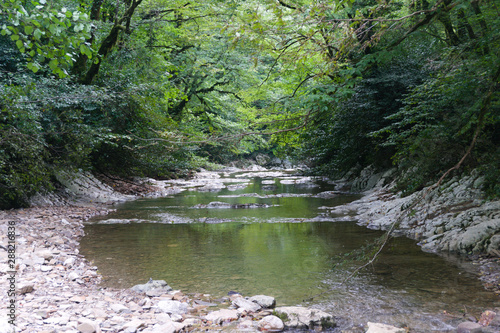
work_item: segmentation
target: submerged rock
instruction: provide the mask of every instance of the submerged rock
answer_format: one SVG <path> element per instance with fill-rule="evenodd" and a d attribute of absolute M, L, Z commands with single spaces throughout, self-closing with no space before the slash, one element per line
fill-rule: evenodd
<path fill-rule="evenodd" d="M 145 293 L 153 289 L 159 289 L 168 292 L 174 290 L 169 286 L 168 286 L 167 282 L 163 280 L 154 280 L 150 279 L 146 284 L 139 284 L 132 287 L 130 289 L 136 292 L 141 293 Z"/>

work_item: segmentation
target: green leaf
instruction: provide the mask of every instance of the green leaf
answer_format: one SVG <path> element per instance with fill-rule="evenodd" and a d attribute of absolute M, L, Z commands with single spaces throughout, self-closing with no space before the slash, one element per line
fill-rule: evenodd
<path fill-rule="evenodd" d="M 34 36 L 38 41 L 40 38 L 43 34 L 43 32 L 41 30 L 37 28 L 37 30 L 36 28 L 34 32 Z"/>
<path fill-rule="evenodd" d="M 57 67 L 58 69 L 59 61 L 56 59 L 52 59 L 49 63 L 49 67 L 50 67 L 52 71 L 56 71 Z"/>
<path fill-rule="evenodd" d="M 28 26 L 28 25 L 24 27 L 25 34 L 27 35 L 31 35 L 33 33 L 33 29 L 34 30 L 32 26 Z"/>
<path fill-rule="evenodd" d="M 23 49 L 23 42 L 21 40 L 17 40 L 16 45 L 17 46 L 19 50 Z"/>
<path fill-rule="evenodd" d="M 19 35 L 15 34 L 16 35 L 13 35 L 10 37 L 12 41 L 20 40 L 19 39 Z"/>
<path fill-rule="evenodd" d="M 77 32 L 82 31 L 84 29 L 84 25 L 81 23 L 79 23 L 74 26 L 74 31 Z"/>
<path fill-rule="evenodd" d="M 57 29 L 56 25 L 52 24 L 50 24 L 49 29 L 50 32 L 55 35 L 57 34 Z"/>

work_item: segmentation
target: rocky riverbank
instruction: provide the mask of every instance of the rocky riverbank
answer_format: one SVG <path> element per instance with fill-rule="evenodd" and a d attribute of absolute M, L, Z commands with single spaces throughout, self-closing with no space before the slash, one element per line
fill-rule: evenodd
<path fill-rule="evenodd" d="M 405 197 L 398 192 L 393 192 L 394 184 L 390 181 L 391 171 L 380 174 L 366 173 L 364 177 L 359 178 L 353 183 L 340 183 L 344 187 L 349 186 L 363 190 L 364 196 L 360 199 L 345 205 L 334 207 L 323 207 L 330 215 L 340 220 L 347 218 L 358 220 L 358 224 L 373 229 L 387 230 L 392 229 L 394 235 L 404 236 L 417 240 L 424 251 L 440 254 L 454 253 L 470 259 L 478 268 L 478 273 L 486 289 L 490 290 L 500 295 L 500 200 L 491 201 L 484 198 L 480 188 L 484 180 L 476 172 L 466 177 L 451 179 L 438 188 L 429 187 Z"/>
<path fill-rule="evenodd" d="M 335 326 L 334 316 L 321 311 L 298 307 L 275 308 L 276 301 L 270 296 L 257 295 L 247 299 L 236 293 L 220 299 L 214 299 L 208 294 L 185 295 L 179 290 L 174 290 L 163 281 L 153 281 L 124 290 L 100 288 L 101 277 L 97 268 L 78 253 L 78 240 L 84 235 L 83 222 L 96 215 L 108 213 L 109 207 L 53 207 L 23 209 L 0 212 L 0 226 L 2 235 L 8 235 L 8 226 L 14 227 L 15 255 L 14 269 L 9 266 L 7 251 L 1 250 L 0 255 L 1 261 L 0 280 L 2 299 L 13 300 L 14 308 L 3 307 L 0 311 L 0 332 L 79 332 L 83 333 L 104 332 L 154 332 L 158 333 L 188 331 L 243 331 L 247 332 L 270 331 L 282 331 L 285 327 L 297 329 L 325 328 Z M 8 237 L 2 236 L 1 244 L 8 244 Z M 15 328 L 8 324 L 8 320 L 14 320 Z M 13 296 L 9 291 L 15 291 Z"/>
<path fill-rule="evenodd" d="M 268 296 L 243 297 L 235 292 L 218 300 L 207 294 L 185 295 L 179 290 L 174 290 L 162 281 L 152 281 L 140 287 L 123 290 L 100 287 L 101 277 L 97 268 L 78 253 L 79 240 L 83 235 L 83 223 L 91 217 L 107 213 L 113 209 L 109 204 L 118 200 L 129 200 L 135 196 L 116 193 L 112 188 L 88 176 L 80 178 L 71 178 L 65 193 L 37 199 L 43 207 L 5 211 L 0 211 L 0 245 L 7 247 L 9 243 L 9 231 L 14 230 L 12 238 L 16 244 L 14 266 L 10 267 L 8 252 L 0 249 L 0 291 L 2 298 L 14 303 L 16 308 L 1 307 L 0 312 L 0 333 L 23 332 L 149 332 L 210 331 L 247 332 L 315 329 L 334 330 L 336 317 L 318 310 L 298 307 L 274 307 L 275 300 Z M 394 203 L 399 199 L 381 188 L 369 193 L 362 199 L 337 210 L 329 209 L 331 213 L 341 219 L 343 215 L 358 214 L 361 222 L 371 227 L 370 222 L 377 221 L 373 216 L 385 216 L 383 203 L 393 202 L 392 211 L 396 209 Z M 161 184 L 150 181 L 145 186 L 150 186 L 149 195 L 166 195 L 190 186 L 210 191 L 218 187 L 217 177 L 212 178 L 209 173 L 192 180 L 170 182 L 167 188 Z M 500 316 L 487 311 L 478 322 L 465 322 L 459 331 L 496 332 L 500 327 Z M 365 328 L 352 328 L 346 332 L 405 332 L 406 330 L 367 322 Z M 493 272 L 497 263 L 490 257 L 482 264 Z M 14 329 L 7 323 L 12 313 L 16 316 Z M 91 198 L 85 193 L 92 193 Z"/>

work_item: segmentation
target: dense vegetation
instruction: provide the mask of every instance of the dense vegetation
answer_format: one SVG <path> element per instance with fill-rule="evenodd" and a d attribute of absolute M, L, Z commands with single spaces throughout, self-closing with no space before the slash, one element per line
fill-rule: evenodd
<path fill-rule="evenodd" d="M 410 193 L 433 181 L 450 168 L 480 170 L 488 180 L 486 189 L 490 195 L 500 196 L 500 114 L 499 110 L 500 44 L 500 3 L 493 0 L 368 0 L 300 1 L 272 0 L 237 1 L 121 0 L 11 0 L 0 3 L 0 96 L 0 208 L 26 205 L 30 196 L 43 189 L 49 190 L 58 184 L 54 177 L 62 169 L 83 169 L 116 175 L 145 175 L 155 177 L 172 177 L 213 162 L 223 163 L 258 152 L 294 158 L 309 164 L 314 172 L 335 176 L 370 165 L 383 169 L 395 165 L 400 171 L 400 188 Z"/>

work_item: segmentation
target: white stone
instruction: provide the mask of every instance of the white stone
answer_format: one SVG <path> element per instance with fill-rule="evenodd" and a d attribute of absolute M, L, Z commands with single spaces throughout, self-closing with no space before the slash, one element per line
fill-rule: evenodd
<path fill-rule="evenodd" d="M 133 320 L 123 325 L 123 328 L 126 333 L 134 333 L 140 328 L 145 326 L 145 323 L 141 320 L 137 319 L 133 319 Z"/>
<path fill-rule="evenodd" d="M 155 325 L 152 330 L 147 330 L 141 332 L 148 333 L 174 333 L 178 330 L 177 329 L 176 325 L 172 322 L 168 323 L 160 325 Z"/>
<path fill-rule="evenodd" d="M 188 305 L 179 301 L 169 300 L 165 300 L 167 301 L 162 301 L 158 302 L 158 308 L 162 311 L 169 314 L 183 314 L 188 312 Z"/>
<path fill-rule="evenodd" d="M 236 320 L 240 317 L 237 310 L 222 309 L 221 310 L 215 311 L 208 314 L 205 318 L 205 319 L 214 323 L 219 324 L 223 322 L 226 322 Z"/>
<path fill-rule="evenodd" d="M 68 274 L 68 279 L 72 280 L 73 281 L 79 278 L 80 276 L 75 272 L 73 271 Z"/>
<path fill-rule="evenodd" d="M 271 308 L 275 307 L 276 303 L 276 301 L 274 297 L 263 295 L 257 295 L 249 298 L 249 300 L 258 304 L 262 307 L 265 308 Z"/>
<path fill-rule="evenodd" d="M 52 266 L 42 265 L 41 264 L 40 269 L 43 272 L 48 272 L 53 270 L 53 267 Z"/>
<path fill-rule="evenodd" d="M 73 257 L 69 257 L 71 258 L 66 259 L 63 264 L 65 266 L 72 267 L 75 263 L 76 259 Z"/>
<path fill-rule="evenodd" d="M 77 326 L 77 330 L 82 333 L 92 333 L 96 332 L 96 327 L 92 324 L 88 322 L 86 322 Z"/>
<path fill-rule="evenodd" d="M 119 313 L 126 313 L 131 312 L 127 307 L 121 304 L 117 303 L 113 304 L 110 307 L 114 312 Z"/>
<path fill-rule="evenodd" d="M 259 321 L 258 326 L 261 331 L 270 331 L 274 332 L 281 331 L 284 329 L 284 324 L 282 320 L 276 316 L 272 315 L 270 315 L 263 318 Z"/>
<path fill-rule="evenodd" d="M 368 329 L 367 329 L 366 333 L 405 333 L 406 331 L 405 329 L 385 324 L 368 322 L 367 325 Z"/>
<path fill-rule="evenodd" d="M 261 309 L 260 305 L 249 300 L 247 300 L 242 297 L 239 297 L 232 301 L 232 304 L 248 312 L 256 312 Z"/>
<path fill-rule="evenodd" d="M 320 326 L 323 322 L 333 326 L 335 325 L 333 321 L 333 316 L 321 310 L 305 308 L 305 307 L 292 306 L 290 307 L 279 307 L 275 309 L 276 313 L 279 315 L 283 314 L 287 316 L 288 320 L 285 321 L 285 325 L 288 327 L 301 328 L 307 328 L 312 329 L 316 326 Z"/>

